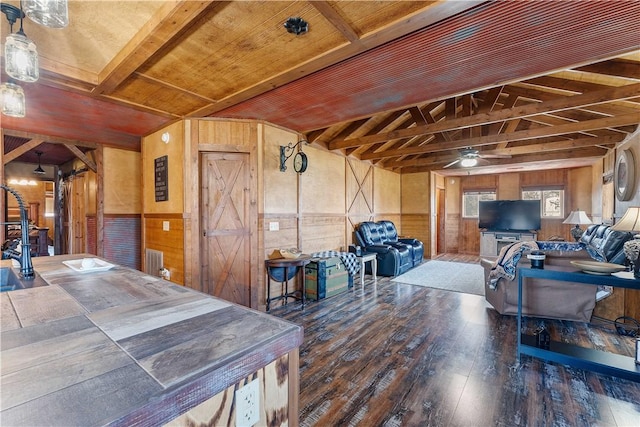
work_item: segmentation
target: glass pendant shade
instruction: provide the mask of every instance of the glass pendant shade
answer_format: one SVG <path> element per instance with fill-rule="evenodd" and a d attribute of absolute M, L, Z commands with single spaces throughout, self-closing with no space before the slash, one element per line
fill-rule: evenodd
<path fill-rule="evenodd" d="M 68 4 L 67 0 L 23 0 L 23 8 L 26 15 L 35 22 L 50 28 L 63 28 L 67 26 L 69 21 L 68 16 Z"/>
<path fill-rule="evenodd" d="M 472 167 L 477 165 L 478 161 L 477 159 L 473 158 L 463 158 L 460 163 L 462 167 Z"/>
<path fill-rule="evenodd" d="M 26 110 L 25 103 L 25 97 L 23 89 L 19 86 L 15 84 L 6 82 L 0 85 L 0 93 L 2 105 L 2 114 L 13 117 L 25 117 Z"/>
<path fill-rule="evenodd" d="M 5 70 L 8 75 L 17 80 L 28 82 L 34 82 L 38 80 L 39 76 L 38 56 L 35 44 L 25 36 L 27 35 L 20 31 L 7 36 L 5 46 Z"/>

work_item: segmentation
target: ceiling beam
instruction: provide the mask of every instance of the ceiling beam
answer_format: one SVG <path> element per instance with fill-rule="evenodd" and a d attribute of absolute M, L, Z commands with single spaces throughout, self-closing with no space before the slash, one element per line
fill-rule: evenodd
<path fill-rule="evenodd" d="M 534 115 L 570 109 L 596 104 L 611 102 L 615 100 L 627 99 L 640 96 L 640 83 L 602 90 L 568 97 L 564 97 L 541 103 L 534 103 L 516 107 L 506 110 L 502 110 L 470 116 L 441 121 L 437 123 L 368 136 L 340 141 L 329 142 L 329 149 L 332 150 L 348 148 L 366 144 L 370 144 L 408 137 L 464 128 L 507 120 L 518 119 Z M 640 112 L 637 119 L 636 123 L 640 122 Z"/>
<path fill-rule="evenodd" d="M 573 149 L 586 148 L 596 146 L 603 148 L 600 146 L 613 145 L 625 139 L 622 137 L 612 137 L 592 138 L 584 138 L 552 142 L 544 142 L 503 149 L 481 151 L 480 155 L 506 155 L 519 156 L 540 153 L 548 153 L 554 151 L 564 151 Z M 457 157 L 449 155 L 438 155 L 436 152 L 435 156 L 391 162 L 385 162 L 385 166 L 396 168 L 403 167 L 433 165 L 447 163 L 456 159 Z"/>
<path fill-rule="evenodd" d="M 361 160 L 372 160 L 393 157 L 397 157 L 409 154 L 417 154 L 428 153 L 436 151 L 443 151 L 468 147 L 475 147 L 496 144 L 502 142 L 524 140 L 528 140 L 543 137 L 556 136 L 569 133 L 619 126 L 629 125 L 640 122 L 640 111 L 638 113 L 579 122 L 570 123 L 562 125 L 546 127 L 524 130 L 506 134 L 493 135 L 466 139 L 443 143 L 435 143 L 417 147 L 406 148 L 399 150 L 390 150 L 374 153 L 366 153 L 361 156 Z"/>
<path fill-rule="evenodd" d="M 31 139 L 10 152 L 5 154 L 3 158 L 4 165 L 16 159 L 25 153 L 35 148 L 44 142 L 46 142 L 42 139 Z M 6 131 L 4 132 L 7 136 L 10 133 Z"/>
<path fill-rule="evenodd" d="M 140 30 L 100 73 L 99 78 L 99 83 L 92 92 L 95 94 L 108 94 L 112 92 L 142 65 L 152 57 L 176 36 L 189 27 L 215 2 L 184 0 L 165 0 L 163 5 L 157 12 Z"/>
<path fill-rule="evenodd" d="M 396 39 L 407 35 L 474 8 L 488 2 L 484 0 L 457 1 L 453 0 L 440 0 L 432 3 L 418 12 L 383 28 L 384 29 L 361 36 L 358 43 L 349 43 L 315 59 L 268 79 L 264 80 L 257 84 L 234 93 L 216 103 L 212 103 L 187 115 L 189 117 L 205 117 L 276 88 L 325 68 Z"/>
<path fill-rule="evenodd" d="M 30 132 L 26 132 L 9 129 L 3 129 L 5 136 L 10 136 L 28 139 L 38 139 L 48 143 L 63 144 L 71 144 L 76 146 L 80 146 L 92 149 L 96 149 L 100 144 L 92 142 L 77 140 L 70 139 L 35 133 Z"/>
<path fill-rule="evenodd" d="M 359 41 L 359 35 L 354 30 L 334 8 L 326 1 L 316 0 L 309 3 L 314 7 L 337 29 L 349 42 L 354 43 Z"/>
<path fill-rule="evenodd" d="M 84 153 L 78 148 L 75 146 L 71 144 L 62 144 L 78 158 L 90 168 L 93 172 L 97 173 L 97 168 L 96 163 L 92 160 Z"/>
<path fill-rule="evenodd" d="M 607 150 L 599 147 L 589 147 L 585 148 L 579 148 L 568 151 L 557 151 L 538 153 L 533 153 L 509 159 L 492 159 L 487 167 L 504 166 L 523 164 L 530 163 L 547 162 L 557 160 L 577 159 L 590 158 L 602 158 L 607 152 Z M 443 170 L 442 166 L 440 166 L 443 162 L 439 164 L 428 163 L 412 165 L 411 172 L 435 170 Z M 482 167 L 474 167 L 470 168 L 451 168 L 459 170 L 471 170 L 482 169 Z M 394 163 L 388 166 L 395 166 Z"/>

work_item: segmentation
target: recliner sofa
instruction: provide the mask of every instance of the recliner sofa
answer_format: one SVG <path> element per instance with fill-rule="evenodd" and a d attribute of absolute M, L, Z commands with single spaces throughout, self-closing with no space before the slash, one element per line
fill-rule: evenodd
<path fill-rule="evenodd" d="M 415 239 L 410 239 L 398 238 L 398 234 L 394 224 L 390 221 L 383 221 L 375 222 L 367 221 L 359 224 L 354 233 L 355 239 L 358 245 L 362 246 L 365 252 L 376 253 L 378 269 L 375 274 L 383 276 L 397 276 L 407 271 L 422 262 L 423 255 L 424 251 L 422 242 Z"/>
<path fill-rule="evenodd" d="M 529 278 L 523 292 L 523 314 L 529 316 L 576 321 L 589 322 L 596 302 L 597 287 L 567 282 Z M 633 238 L 633 233 L 612 230 L 610 226 L 596 224 L 588 227 L 579 242 L 536 242 L 541 246 L 554 247 L 554 249 L 543 249 L 546 256 L 544 266 L 558 266 L 572 270 L 577 270 L 570 262 L 574 260 L 595 260 L 623 265 L 626 259 L 623 250 L 623 243 Z M 518 278 L 517 272 L 513 281 L 502 277 L 492 287 L 490 274 L 496 258 L 482 258 L 481 263 L 484 269 L 485 289 L 485 298 L 500 314 L 513 315 L 517 314 L 518 292 Z M 517 265 L 529 266 L 529 261 L 523 253 Z"/>
<path fill-rule="evenodd" d="M 413 238 L 399 238 L 397 230 L 394 223 L 391 221 L 382 220 L 377 222 L 384 227 L 387 243 L 402 243 L 408 246 L 412 255 L 412 266 L 418 265 L 423 262 L 424 252 L 424 247 L 422 242 Z"/>

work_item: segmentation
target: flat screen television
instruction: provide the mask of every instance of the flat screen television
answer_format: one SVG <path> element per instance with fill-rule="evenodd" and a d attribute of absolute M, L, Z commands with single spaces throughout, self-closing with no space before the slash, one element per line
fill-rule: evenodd
<path fill-rule="evenodd" d="M 539 230 L 541 227 L 540 200 L 498 200 L 494 201 L 479 201 L 479 228 L 494 231 L 510 231 L 519 232 L 533 230 Z"/>

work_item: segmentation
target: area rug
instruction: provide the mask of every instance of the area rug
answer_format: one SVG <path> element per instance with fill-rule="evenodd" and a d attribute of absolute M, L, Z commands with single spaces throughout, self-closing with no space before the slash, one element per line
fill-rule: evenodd
<path fill-rule="evenodd" d="M 430 260 L 391 280 L 401 283 L 447 290 L 484 296 L 484 272 L 482 266 L 475 264 Z"/>

